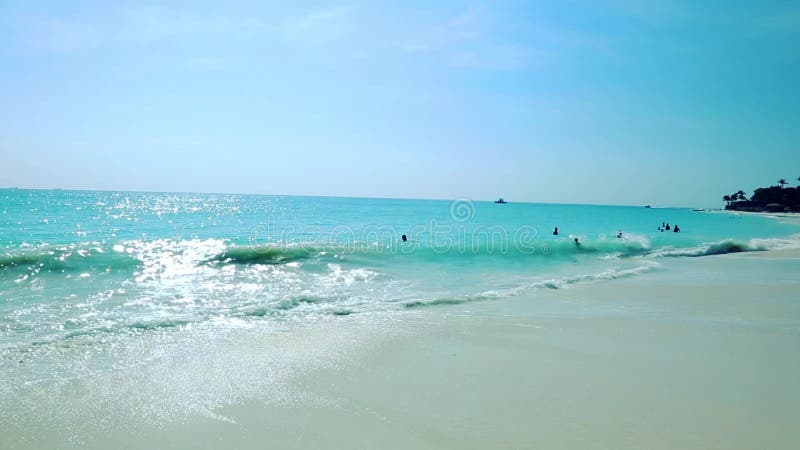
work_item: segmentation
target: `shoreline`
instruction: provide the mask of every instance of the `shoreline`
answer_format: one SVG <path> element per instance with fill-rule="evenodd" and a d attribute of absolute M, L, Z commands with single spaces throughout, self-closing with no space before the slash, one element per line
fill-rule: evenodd
<path fill-rule="evenodd" d="M 378 335 L 364 348 L 355 348 L 344 361 L 307 371 L 286 382 L 288 390 L 299 393 L 293 402 L 274 404 L 252 401 L 215 410 L 216 419 L 198 416 L 133 433 L 121 432 L 94 436 L 80 445 L 90 447 L 150 448 L 172 443 L 175 447 L 214 448 L 221 446 L 252 448 L 272 445 L 281 448 L 620 448 L 795 448 L 800 445 L 799 412 L 794 406 L 800 402 L 800 389 L 795 380 L 800 371 L 800 305 L 796 301 L 800 253 L 777 250 L 668 261 L 661 269 L 631 278 L 572 286 L 565 289 L 541 289 L 524 296 L 414 311 L 394 317 L 392 332 Z"/>
<path fill-rule="evenodd" d="M 733 214 L 740 214 L 757 215 L 767 217 L 781 217 L 800 218 L 800 213 L 794 212 L 776 212 L 758 211 L 760 212 L 751 211 L 725 210 L 722 211 Z"/>
<path fill-rule="evenodd" d="M 790 212 L 784 212 L 780 213 L 772 212 L 764 212 L 742 211 L 720 209 L 718 210 L 711 210 L 697 211 L 700 212 L 714 214 L 726 214 L 733 215 L 758 216 L 773 219 L 790 219 L 784 222 L 789 224 L 800 225 L 800 213 Z"/>
<path fill-rule="evenodd" d="M 800 309 L 792 299 L 800 283 L 791 278 L 800 268 L 800 260 L 793 254 L 766 252 L 757 260 L 745 255 L 714 256 L 629 279 L 545 291 L 504 301 L 474 304 L 433 312 L 437 319 L 420 334 L 393 341 L 363 356 L 353 368 L 314 374 L 303 381 L 313 392 L 334 397 L 342 406 L 307 413 L 305 422 L 283 429 L 308 444 L 327 441 L 364 448 L 391 441 L 390 448 L 713 448 L 793 448 L 800 442 L 800 432 L 794 426 L 800 415 L 793 406 L 800 400 L 800 391 L 793 380 L 800 371 Z M 730 275 L 741 274 L 763 265 L 773 274 L 759 281 L 728 281 Z M 338 423 L 336 432 L 313 430 L 330 419 Z M 254 419 L 258 409 L 234 409 L 234 414 Z M 278 421 L 291 411 L 266 411 Z M 783 275 L 774 268 L 791 263 L 792 269 Z M 787 330 L 781 331 L 788 317 L 793 318 Z M 431 319 L 423 315 L 415 319 L 426 323 Z"/>

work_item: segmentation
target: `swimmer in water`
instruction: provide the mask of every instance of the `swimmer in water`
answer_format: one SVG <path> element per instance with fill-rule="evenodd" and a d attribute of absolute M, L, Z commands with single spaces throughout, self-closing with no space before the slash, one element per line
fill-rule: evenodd
<path fill-rule="evenodd" d="M 580 246 L 580 243 L 578 238 L 576 238 L 578 237 L 574 238 L 574 241 L 576 246 Z"/>
<path fill-rule="evenodd" d="M 404 233 L 401 237 L 402 242 L 407 242 L 407 240 L 408 240 L 406 235 Z"/>
<path fill-rule="evenodd" d="M 554 232 L 553 230 L 553 235 L 559 235 L 558 228 L 559 227 L 555 227 Z"/>

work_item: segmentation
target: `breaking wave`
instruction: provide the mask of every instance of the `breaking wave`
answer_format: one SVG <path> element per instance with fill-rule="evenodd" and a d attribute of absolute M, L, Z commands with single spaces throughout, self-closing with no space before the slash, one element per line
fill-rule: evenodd
<path fill-rule="evenodd" d="M 753 239 L 745 242 L 731 239 L 701 244 L 697 246 L 688 248 L 670 248 L 662 249 L 649 253 L 653 257 L 697 257 L 719 255 L 734 253 L 751 252 L 800 248 L 800 235 L 796 235 L 789 238 Z"/>
<path fill-rule="evenodd" d="M 114 252 L 100 246 L 78 246 L 47 247 L 19 251 L 0 255 L 0 274 L 4 273 L 21 271 L 40 272 L 81 272 L 96 269 L 131 269 L 137 267 L 140 261 L 127 255 Z"/>

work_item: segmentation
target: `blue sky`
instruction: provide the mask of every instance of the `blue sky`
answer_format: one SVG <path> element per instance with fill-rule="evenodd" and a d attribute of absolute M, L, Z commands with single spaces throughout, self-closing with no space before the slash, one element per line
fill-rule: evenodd
<path fill-rule="evenodd" d="M 0 6 L 0 186 L 431 198 L 468 198 L 553 202 L 719 206 L 722 194 L 800 177 L 800 4 L 795 2 L 579 0 L 552 2 L 521 1 L 289 2 L 172 2 L 167 6 L 141 2 L 5 1 Z"/>

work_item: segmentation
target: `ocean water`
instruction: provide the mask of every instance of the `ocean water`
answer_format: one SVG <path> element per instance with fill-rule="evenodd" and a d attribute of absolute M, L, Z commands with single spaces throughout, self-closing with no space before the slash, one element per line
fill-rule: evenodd
<path fill-rule="evenodd" d="M 156 422 L 189 413 L 213 414 L 214 408 L 262 396 L 292 397 L 276 388 L 281 375 L 348 349 L 348 323 L 371 321 L 378 331 L 391 328 L 393 317 L 428 308 L 447 308 L 449 304 L 496 301 L 522 294 L 534 299 L 538 290 L 567 288 L 573 284 L 601 283 L 658 270 L 666 260 L 798 246 L 797 227 L 772 218 L 660 208 L 484 202 L 271 196 L 38 190 L 0 190 L 0 404 L 18 406 L 0 411 L 1 428 L 25 427 L 57 420 L 61 423 L 106 425 L 108 404 L 138 419 Z M 295 327 L 308 327 L 309 340 L 242 350 L 242 344 Z M 663 221 L 680 227 L 681 233 L 658 230 Z"/>

